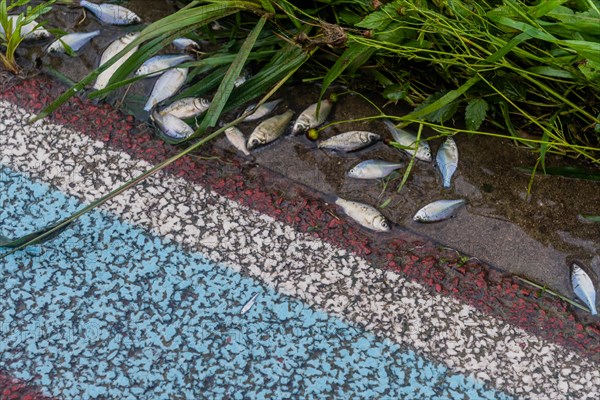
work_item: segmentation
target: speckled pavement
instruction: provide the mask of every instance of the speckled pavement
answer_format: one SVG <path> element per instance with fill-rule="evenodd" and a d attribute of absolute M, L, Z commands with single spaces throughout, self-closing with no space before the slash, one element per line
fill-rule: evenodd
<path fill-rule="evenodd" d="M 217 162 L 186 159 L 82 218 L 58 238 L 1 260 L 0 310 L 0 368 L 6 375 L 40 388 L 44 395 L 59 398 L 404 398 L 597 398 L 600 393 L 598 320 L 576 313 L 555 299 L 548 299 L 473 261 L 464 261 L 454 253 L 403 232 L 379 240 L 349 223 L 319 199 L 295 191 L 293 201 L 272 188 L 262 171 L 246 170 L 234 157 Z M 49 120 L 32 126 L 25 123 L 51 86 L 33 89 L 25 87 L 6 90 L 0 105 L 0 235 L 18 236 L 65 216 L 158 162 L 162 151 L 172 151 L 133 126 L 133 122 L 106 108 L 83 104 L 87 112 L 73 113 L 80 103 Z M 257 293 L 256 303 L 243 316 L 240 309 Z M 285 180 L 272 176 L 278 186 Z"/>

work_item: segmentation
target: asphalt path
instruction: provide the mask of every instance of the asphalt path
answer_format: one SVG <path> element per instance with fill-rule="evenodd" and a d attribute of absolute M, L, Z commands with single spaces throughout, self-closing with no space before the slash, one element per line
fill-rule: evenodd
<path fill-rule="evenodd" d="M 379 237 L 366 232 L 313 192 L 215 149 L 214 159 L 187 158 L 84 216 L 55 239 L 2 258 L 0 273 L 0 384 L 3 390 L 26 391 L 60 399 L 115 398 L 123 399 L 212 398 L 322 398 L 507 399 L 511 398 L 594 399 L 600 395 L 600 325 L 597 319 L 460 254 L 395 227 L 393 235 Z M 5 90 L 0 97 L 0 235 L 15 237 L 31 232 L 72 213 L 156 164 L 176 150 L 154 138 L 149 130 L 107 106 L 97 106 L 76 99 L 50 119 L 31 125 L 26 121 L 60 88 L 39 78 Z"/>

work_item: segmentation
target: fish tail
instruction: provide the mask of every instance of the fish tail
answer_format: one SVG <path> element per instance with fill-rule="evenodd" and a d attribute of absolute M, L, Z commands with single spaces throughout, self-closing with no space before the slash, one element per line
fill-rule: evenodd
<path fill-rule="evenodd" d="M 396 129 L 395 125 L 390 121 L 386 119 L 384 119 L 383 122 L 388 129 L 392 130 Z"/>

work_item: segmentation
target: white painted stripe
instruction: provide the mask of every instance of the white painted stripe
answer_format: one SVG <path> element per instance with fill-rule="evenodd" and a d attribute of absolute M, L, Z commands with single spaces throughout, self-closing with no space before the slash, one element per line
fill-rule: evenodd
<path fill-rule="evenodd" d="M 284 293 L 397 342 L 408 345 L 432 360 L 442 361 L 458 373 L 470 374 L 512 394 L 543 399 L 575 398 L 590 399 L 600 396 L 600 372 L 598 366 L 559 346 L 540 339 L 451 298 L 431 295 L 419 284 L 407 281 L 398 274 L 371 266 L 363 259 L 309 235 L 298 233 L 290 227 L 186 181 L 166 174 L 159 174 L 107 204 L 106 209 L 132 223 L 207 255 L 211 261 L 225 263 L 235 270 L 256 278 Z M 37 179 L 54 184 L 61 190 L 88 203 L 151 166 L 146 162 L 134 159 L 125 153 L 109 149 L 103 144 L 61 126 L 45 123 L 26 125 L 29 114 L 8 102 L 0 103 L 0 163 Z"/>

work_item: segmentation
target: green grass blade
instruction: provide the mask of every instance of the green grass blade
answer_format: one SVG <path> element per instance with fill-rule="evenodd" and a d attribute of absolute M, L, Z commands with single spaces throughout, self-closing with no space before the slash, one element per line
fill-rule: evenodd
<path fill-rule="evenodd" d="M 590 222 L 596 222 L 594 223 L 600 222 L 600 216 L 588 215 L 582 215 L 583 218 Z"/>
<path fill-rule="evenodd" d="M 564 167 L 550 167 L 546 168 L 545 174 L 548 175 L 587 180 L 596 181 L 600 181 L 600 174 L 591 172 L 577 167 L 566 166 Z M 530 167 L 517 167 L 516 169 L 524 172 L 531 173 L 534 169 Z"/>
<path fill-rule="evenodd" d="M 1 235 L 0 236 L 0 248 L 18 248 L 24 245 L 29 245 L 40 244 L 49 240 L 53 239 L 69 227 L 70 223 L 61 225 L 60 221 L 59 223 L 51 225 L 41 230 L 16 239 L 10 239 Z"/>
<path fill-rule="evenodd" d="M 477 76 L 473 76 L 458 88 L 447 93 L 436 101 L 426 106 L 399 118 L 401 120 L 407 121 L 422 118 L 441 109 L 456 100 L 465 93 L 481 79 Z"/>
<path fill-rule="evenodd" d="M 203 131 L 208 128 L 215 126 L 231 94 L 234 87 L 235 81 L 239 76 L 258 37 L 266 22 L 267 16 L 262 16 L 244 42 L 239 52 L 230 66 L 221 83 L 205 116 L 200 125 L 199 130 Z"/>
<path fill-rule="evenodd" d="M 357 68 L 369 59 L 376 50 L 374 47 L 369 47 L 357 42 L 352 42 L 336 62 L 328 71 L 324 78 L 320 94 L 320 99 L 322 99 L 325 93 L 332 83 L 347 69 L 351 67 L 353 68 Z"/>

